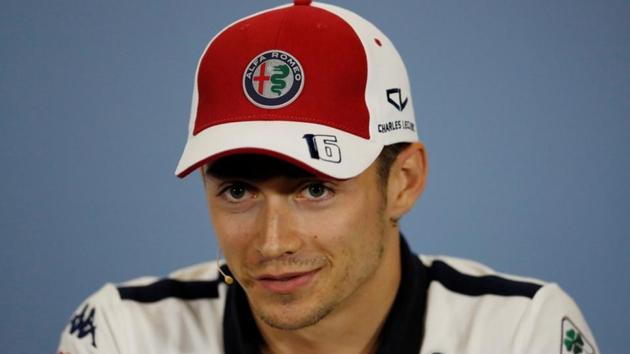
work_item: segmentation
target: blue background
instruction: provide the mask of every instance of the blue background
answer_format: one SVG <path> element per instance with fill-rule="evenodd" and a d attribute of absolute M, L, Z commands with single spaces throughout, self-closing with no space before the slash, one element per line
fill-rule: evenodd
<path fill-rule="evenodd" d="M 627 330 L 630 326 L 630 202 L 630 3 L 626 1 L 545 0 L 521 2 L 495 1 L 341 1 L 336 2 L 375 22 L 398 46 L 411 76 L 418 126 L 429 153 L 430 177 L 426 193 L 402 224 L 416 252 L 439 253 L 476 259 L 502 271 L 557 281 L 580 304 L 604 353 L 621 353 L 627 350 Z M 185 141 L 195 65 L 202 50 L 214 34 L 237 18 L 281 3 L 277 1 L 55 1 L 3 0 L 0 15 L 0 217 L 2 288 L 0 295 L 0 353 L 54 353 L 59 334 L 77 304 L 107 281 L 120 281 L 146 274 L 164 275 L 173 269 L 215 257 L 215 243 L 197 175 L 181 181 L 172 175 Z"/>

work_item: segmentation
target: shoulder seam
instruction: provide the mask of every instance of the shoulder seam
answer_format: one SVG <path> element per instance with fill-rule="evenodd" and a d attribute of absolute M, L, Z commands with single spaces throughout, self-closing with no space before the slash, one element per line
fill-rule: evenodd
<path fill-rule="evenodd" d="M 218 288 L 219 280 L 205 281 L 182 281 L 174 279 L 166 278 L 157 281 L 147 285 L 139 286 L 120 286 L 116 288 L 122 301 L 128 300 L 143 303 L 154 303 L 169 298 L 174 298 L 184 300 L 192 300 L 214 298 L 219 298 Z"/>
<path fill-rule="evenodd" d="M 428 268 L 429 280 L 438 282 L 451 291 L 470 296 L 492 295 L 507 296 L 521 296 L 530 298 L 534 297 L 542 285 L 530 282 L 514 280 L 495 275 L 474 276 L 462 273 L 449 265 L 445 262 L 438 260 L 434 260 Z"/>

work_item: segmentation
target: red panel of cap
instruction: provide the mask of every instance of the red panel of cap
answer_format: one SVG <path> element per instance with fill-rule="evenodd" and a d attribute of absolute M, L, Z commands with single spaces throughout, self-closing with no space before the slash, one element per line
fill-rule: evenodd
<path fill-rule="evenodd" d="M 350 25 L 335 14 L 313 6 L 291 6 L 269 12 L 238 22 L 227 29 L 211 43 L 201 60 L 197 80 L 199 98 L 193 134 L 197 134 L 207 128 L 218 124 L 241 121 L 270 120 L 280 120 L 319 123 L 334 127 L 365 138 L 369 138 L 369 114 L 365 101 L 365 93 L 367 78 L 367 60 L 362 43 Z M 260 108 L 248 100 L 243 89 L 243 76 L 250 62 L 259 55 L 270 50 L 280 50 L 289 53 L 302 65 L 304 80 L 302 91 L 295 101 L 282 108 L 272 109 Z"/>
<path fill-rule="evenodd" d="M 294 5 L 310 5 L 312 1 L 313 0 L 294 0 Z"/>

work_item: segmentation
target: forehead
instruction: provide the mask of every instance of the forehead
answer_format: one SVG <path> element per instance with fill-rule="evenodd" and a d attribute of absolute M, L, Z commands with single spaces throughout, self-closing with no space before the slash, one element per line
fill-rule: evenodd
<path fill-rule="evenodd" d="M 260 180 L 266 180 L 275 177 L 297 178 L 318 177 L 318 176 L 295 165 L 280 159 L 264 155 L 252 154 L 237 154 L 223 157 L 205 166 L 204 171 L 206 174 L 219 179 L 237 179 Z"/>

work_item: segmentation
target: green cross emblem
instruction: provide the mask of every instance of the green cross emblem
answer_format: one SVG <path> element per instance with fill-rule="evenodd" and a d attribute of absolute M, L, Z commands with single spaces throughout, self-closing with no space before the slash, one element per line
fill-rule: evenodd
<path fill-rule="evenodd" d="M 577 332 L 573 329 L 569 329 L 565 334 L 564 344 L 567 350 L 575 354 L 579 354 L 583 352 L 583 348 L 584 344 L 583 340 L 579 332 Z"/>

